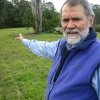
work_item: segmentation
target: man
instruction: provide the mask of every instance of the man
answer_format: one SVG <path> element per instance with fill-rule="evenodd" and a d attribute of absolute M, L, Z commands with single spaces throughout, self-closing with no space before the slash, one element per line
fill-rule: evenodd
<path fill-rule="evenodd" d="M 88 1 L 84 0 L 66 0 L 61 9 L 61 23 L 64 36 L 64 38 L 60 40 L 52 42 L 39 41 L 35 40 L 29 41 L 31 40 L 24 39 L 22 35 L 20 33 L 20 36 L 16 38 L 22 41 L 24 45 L 25 45 L 34 53 L 41 56 L 45 57 L 52 58 L 54 61 L 53 65 L 49 73 L 48 82 L 46 93 L 46 100 L 100 100 L 100 44 L 98 40 L 96 38 L 96 34 L 92 27 L 93 26 L 94 18 L 94 13 L 89 4 Z"/>

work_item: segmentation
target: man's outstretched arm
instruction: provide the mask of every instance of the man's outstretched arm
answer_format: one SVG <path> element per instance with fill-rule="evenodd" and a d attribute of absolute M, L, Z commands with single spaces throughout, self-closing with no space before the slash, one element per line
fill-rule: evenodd
<path fill-rule="evenodd" d="M 20 40 L 21 40 L 23 44 L 27 47 L 35 54 L 39 56 L 42 56 L 48 58 L 53 59 L 55 55 L 59 41 L 60 40 L 51 42 L 42 41 L 34 40 L 29 40 L 24 38 L 21 33 L 20 33 L 18 37 L 14 38 Z"/>

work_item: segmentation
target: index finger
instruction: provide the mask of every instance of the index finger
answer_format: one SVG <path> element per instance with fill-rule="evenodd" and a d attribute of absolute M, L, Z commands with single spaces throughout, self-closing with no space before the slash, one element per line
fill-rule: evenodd
<path fill-rule="evenodd" d="M 22 37 L 22 35 L 23 34 L 19 33 L 19 36 Z"/>

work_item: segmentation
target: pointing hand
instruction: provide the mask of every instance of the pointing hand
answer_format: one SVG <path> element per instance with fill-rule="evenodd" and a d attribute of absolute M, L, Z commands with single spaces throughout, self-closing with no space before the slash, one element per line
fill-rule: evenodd
<path fill-rule="evenodd" d="M 20 32 L 19 35 L 19 36 L 14 39 L 21 40 L 21 42 L 24 38 Z"/>

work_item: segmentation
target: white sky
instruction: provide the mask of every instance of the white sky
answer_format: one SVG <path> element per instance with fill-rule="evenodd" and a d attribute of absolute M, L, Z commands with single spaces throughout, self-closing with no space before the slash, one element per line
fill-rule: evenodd
<path fill-rule="evenodd" d="M 52 2 L 57 10 L 58 11 L 60 11 L 61 7 L 66 0 L 45 0 L 47 3 L 48 1 Z M 100 6 L 100 0 L 88 0 L 89 2 L 90 3 L 95 4 L 99 4 Z"/>

